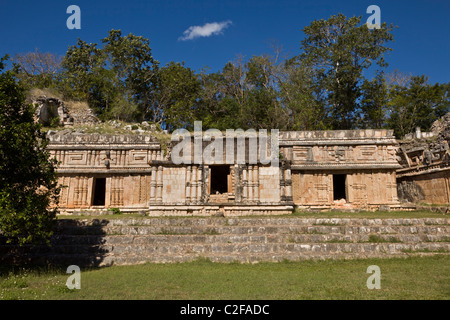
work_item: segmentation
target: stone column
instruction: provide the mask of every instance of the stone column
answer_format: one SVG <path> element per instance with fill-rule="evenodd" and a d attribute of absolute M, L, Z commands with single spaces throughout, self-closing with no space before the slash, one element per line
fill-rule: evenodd
<path fill-rule="evenodd" d="M 195 164 L 193 167 L 192 165 L 191 180 L 191 202 L 196 202 L 197 196 L 197 183 L 196 179 L 197 175 L 197 167 Z"/>
<path fill-rule="evenodd" d="M 150 191 L 150 201 L 152 202 L 156 200 L 155 198 L 156 196 L 156 187 L 157 183 L 156 182 L 157 170 L 156 166 L 152 166 L 151 169 L 152 170 L 151 174 Z"/>
<path fill-rule="evenodd" d="M 197 171 L 197 201 L 199 202 L 201 201 L 202 191 L 202 168 L 200 165 Z"/>
<path fill-rule="evenodd" d="M 248 168 L 248 180 L 247 185 L 248 189 L 247 193 L 248 197 L 248 201 L 253 201 L 253 166 L 249 165 Z"/>
<path fill-rule="evenodd" d="M 162 166 L 158 166 L 157 176 L 156 195 L 156 201 L 158 202 L 162 202 L 162 198 L 163 180 L 163 170 Z"/>
<path fill-rule="evenodd" d="M 80 196 L 79 189 L 80 177 L 78 176 L 75 177 L 74 195 L 73 205 L 77 207 L 78 207 L 80 203 L 79 202 L 79 194 Z"/>
<path fill-rule="evenodd" d="M 244 201 L 244 202 L 248 200 L 248 195 L 247 182 L 248 184 L 247 177 L 247 168 L 245 167 L 243 167 L 242 172 L 242 191 L 243 189 L 242 201 Z"/>
<path fill-rule="evenodd" d="M 292 186 L 291 173 L 291 169 L 289 168 L 288 167 L 285 171 L 285 184 L 286 188 L 285 192 L 285 196 L 290 199 L 292 198 Z"/>
<path fill-rule="evenodd" d="M 259 201 L 259 166 L 256 165 L 252 168 L 254 168 L 253 175 L 253 197 L 254 201 Z"/>
<path fill-rule="evenodd" d="M 234 183 L 235 201 L 237 202 L 241 202 L 242 200 L 242 189 L 241 184 L 242 184 L 240 179 L 241 177 L 239 164 L 235 164 L 232 170 L 234 170 Z"/>
<path fill-rule="evenodd" d="M 89 206 L 88 199 L 88 178 L 86 175 L 84 178 L 83 176 L 83 181 L 82 198 L 82 205 L 85 206 Z"/>
<path fill-rule="evenodd" d="M 187 203 L 190 202 L 191 198 L 191 174 L 192 166 L 187 166 L 186 169 L 186 191 L 185 189 L 186 197 L 186 201 Z"/>

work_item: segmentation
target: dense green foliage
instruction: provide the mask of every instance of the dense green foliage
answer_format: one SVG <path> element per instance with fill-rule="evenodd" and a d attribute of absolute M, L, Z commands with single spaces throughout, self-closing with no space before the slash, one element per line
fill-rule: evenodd
<path fill-rule="evenodd" d="M 76 45 L 70 47 L 62 59 L 37 52 L 15 57 L 15 61 L 23 68 L 18 78 L 25 79 L 30 86 L 56 88 L 66 99 L 86 101 L 99 117 L 105 120 L 114 119 L 129 121 L 151 121 L 170 131 L 182 127 L 191 129 L 195 120 L 203 121 L 203 129 L 214 128 L 221 130 L 241 128 L 295 130 L 349 129 L 372 128 L 391 128 L 399 138 L 419 126 L 427 131 L 435 120 L 450 110 L 449 84 L 429 84 L 426 75 L 404 76 L 401 82 L 393 81 L 392 75 L 386 74 L 386 54 L 393 50 L 387 46 L 393 41 L 393 26 L 384 23 L 380 29 L 369 30 L 359 17 L 348 18 L 341 13 L 328 19 L 314 21 L 303 29 L 305 37 L 300 44 L 300 51 L 296 56 L 283 58 L 283 51 L 277 47 L 272 54 L 266 54 L 245 59 L 241 57 L 227 63 L 218 72 L 195 71 L 178 62 L 171 62 L 162 67 L 152 55 L 149 40 L 141 36 L 122 35 L 120 30 L 111 30 L 106 38 L 101 40 L 101 45 L 87 43 L 80 39 Z M 41 68 L 45 61 L 51 61 L 50 68 Z M 61 59 L 61 65 L 55 65 Z"/>
<path fill-rule="evenodd" d="M 50 159 L 49 152 L 45 149 L 46 143 L 45 137 L 40 131 L 40 125 L 34 122 L 34 106 L 25 103 L 25 97 L 24 90 L 18 83 L 12 71 L 3 71 L 5 58 L 1 59 L 0 66 L 0 213 L 0 229 L 2 234 L 11 240 L 16 241 L 20 244 L 41 242 L 47 240 L 52 233 L 56 213 L 56 209 L 49 209 L 50 202 L 57 203 L 57 191 L 55 171 L 55 162 Z"/>
<path fill-rule="evenodd" d="M 427 77 L 423 76 L 414 76 L 409 78 L 408 83 L 404 86 L 400 86 L 396 84 L 391 86 L 389 100 L 387 104 L 390 109 L 390 116 L 387 122 L 389 126 L 395 128 L 398 135 L 401 136 L 413 131 L 416 126 L 428 129 L 434 121 L 448 112 L 450 107 L 450 84 L 436 84 L 432 85 L 428 84 Z"/>

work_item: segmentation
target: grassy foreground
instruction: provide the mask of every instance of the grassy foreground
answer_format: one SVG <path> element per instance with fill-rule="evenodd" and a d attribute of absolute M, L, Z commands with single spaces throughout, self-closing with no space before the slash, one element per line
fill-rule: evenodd
<path fill-rule="evenodd" d="M 65 284 L 70 275 L 61 270 L 0 269 L 0 299 L 53 300 L 77 299 L 106 300 L 113 299 L 122 300 L 137 299 L 160 300 L 254 300 L 344 299 L 414 299 L 450 299 L 450 255 L 434 255 L 436 256 L 380 259 L 342 260 L 310 261 L 248 264 L 231 263 L 225 264 L 201 260 L 189 263 L 165 264 L 148 264 L 132 266 L 116 266 L 97 269 L 81 270 L 81 289 L 68 289 Z M 378 265 L 381 273 L 381 289 L 368 289 L 366 283 L 371 274 L 365 272 L 370 265 Z"/>

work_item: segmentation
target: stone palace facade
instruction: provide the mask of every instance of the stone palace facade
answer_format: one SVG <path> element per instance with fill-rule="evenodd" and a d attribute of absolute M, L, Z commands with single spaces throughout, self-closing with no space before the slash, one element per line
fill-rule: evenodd
<path fill-rule="evenodd" d="M 291 213 L 295 207 L 307 209 L 331 209 L 335 208 L 376 210 L 383 206 L 394 207 L 400 205 L 397 194 L 396 170 L 401 168 L 397 158 L 398 144 L 391 130 L 343 130 L 339 131 L 311 131 L 277 132 L 277 164 L 251 160 L 254 151 L 251 146 L 252 141 L 260 142 L 258 137 L 241 139 L 237 136 L 225 139 L 223 144 L 216 145 L 212 155 L 223 155 L 222 161 L 203 159 L 196 161 L 184 151 L 195 149 L 195 137 L 185 141 L 187 147 L 180 152 L 176 140 L 165 146 L 149 134 L 112 135 L 54 132 L 48 136 L 50 141 L 47 148 L 58 161 L 57 173 L 61 190 L 59 206 L 61 212 L 100 210 L 117 208 L 124 212 L 144 212 L 151 216 L 174 215 L 180 216 L 199 215 L 247 215 L 284 214 Z M 211 145 L 217 139 L 202 139 L 200 152 L 211 151 Z M 267 152 L 273 151 L 273 140 L 269 140 Z M 240 158 L 238 146 L 243 147 L 245 151 Z M 175 161 L 175 156 L 181 156 L 185 161 Z M 234 150 L 229 158 L 229 150 Z"/>

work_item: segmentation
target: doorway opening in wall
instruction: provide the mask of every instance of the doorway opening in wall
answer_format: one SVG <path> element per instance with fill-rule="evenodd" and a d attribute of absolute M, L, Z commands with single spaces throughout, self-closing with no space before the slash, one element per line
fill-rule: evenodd
<path fill-rule="evenodd" d="M 227 193 L 228 191 L 229 176 L 230 172 L 230 167 L 226 165 L 220 165 L 216 166 L 210 166 L 210 194 L 220 194 Z"/>
<path fill-rule="evenodd" d="M 347 195 L 346 188 L 346 174 L 333 174 L 333 200 L 339 200 L 343 199 L 347 200 L 346 193 Z"/>
<path fill-rule="evenodd" d="M 94 189 L 92 205 L 95 206 L 105 206 L 106 186 L 106 178 L 94 178 L 94 182 L 93 191 Z"/>

